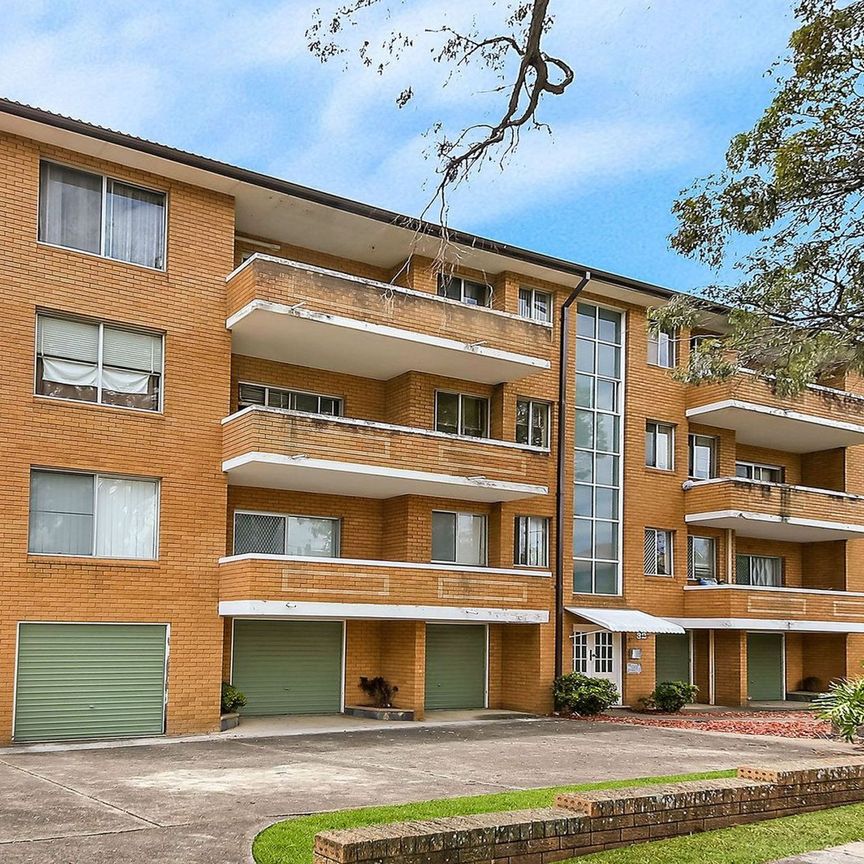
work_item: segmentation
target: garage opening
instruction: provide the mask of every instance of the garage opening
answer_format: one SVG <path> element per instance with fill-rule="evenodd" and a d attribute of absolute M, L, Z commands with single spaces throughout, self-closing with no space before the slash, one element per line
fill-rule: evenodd
<path fill-rule="evenodd" d="M 785 699 L 784 662 L 784 638 L 782 634 L 774 633 L 747 633 L 747 662 L 748 696 L 751 701 L 772 701 Z"/>
<path fill-rule="evenodd" d="M 486 625 L 426 624 L 425 710 L 485 708 L 486 702 L 487 654 L 487 630 Z"/>
<path fill-rule="evenodd" d="M 19 627 L 15 697 L 14 740 L 21 743 L 42 741 L 160 735 L 164 733 L 167 647 L 167 625 L 153 624 L 20 623 Z"/>
<path fill-rule="evenodd" d="M 234 620 L 232 650 L 232 684 L 245 694 L 248 703 L 240 712 L 249 716 L 320 714 L 336 714 L 342 710 L 343 654 L 343 623 L 331 621 Z"/>
<path fill-rule="evenodd" d="M 655 679 L 657 683 L 673 681 L 690 682 L 691 677 L 690 660 L 690 638 L 688 634 L 657 634 L 655 638 Z"/>

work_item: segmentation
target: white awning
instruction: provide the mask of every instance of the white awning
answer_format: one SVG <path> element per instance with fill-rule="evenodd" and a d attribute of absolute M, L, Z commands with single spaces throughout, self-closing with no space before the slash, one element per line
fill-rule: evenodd
<path fill-rule="evenodd" d="M 597 608 L 566 607 L 566 611 L 612 632 L 637 632 L 671 634 L 685 634 L 684 628 L 677 624 L 670 621 L 638 610 Z"/>
<path fill-rule="evenodd" d="M 674 620 L 689 629 L 764 631 L 776 631 L 811 633 L 864 633 L 864 622 L 802 620 L 734 618 L 675 618 Z"/>

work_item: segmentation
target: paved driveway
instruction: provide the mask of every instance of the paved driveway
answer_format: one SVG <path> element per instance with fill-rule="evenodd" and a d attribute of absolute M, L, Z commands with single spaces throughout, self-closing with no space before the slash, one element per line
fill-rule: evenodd
<path fill-rule="evenodd" d="M 5 864 L 70 864 L 157 861 L 167 864 L 237 864 L 251 860 L 248 849 L 256 832 L 282 816 L 346 807 L 597 780 L 729 768 L 748 761 L 767 762 L 802 756 L 850 752 L 847 746 L 818 741 L 794 741 L 546 719 L 533 721 L 503 721 L 392 730 L 234 740 L 208 740 L 101 749 L 0 754 L 0 860 Z"/>

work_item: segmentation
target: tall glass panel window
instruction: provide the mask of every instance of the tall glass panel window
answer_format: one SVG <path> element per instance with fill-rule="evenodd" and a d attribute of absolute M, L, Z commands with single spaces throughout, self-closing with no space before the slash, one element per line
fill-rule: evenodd
<path fill-rule="evenodd" d="M 620 594 L 620 456 L 622 417 L 621 394 L 622 383 L 623 313 L 580 302 L 577 307 L 576 375 L 574 523 L 573 533 L 574 593 Z"/>
<path fill-rule="evenodd" d="M 696 434 L 690 434 L 688 439 L 689 447 L 689 460 L 688 473 L 690 478 L 700 480 L 710 479 L 716 476 L 717 452 L 717 438 Z"/>

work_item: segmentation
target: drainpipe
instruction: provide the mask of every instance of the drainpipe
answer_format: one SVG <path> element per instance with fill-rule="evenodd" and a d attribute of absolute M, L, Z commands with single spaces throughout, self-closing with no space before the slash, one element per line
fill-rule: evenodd
<path fill-rule="evenodd" d="M 591 279 L 591 271 L 586 271 L 578 284 L 572 291 L 562 306 L 559 324 L 559 357 L 557 448 L 556 481 L 556 551 L 555 574 L 555 653 L 554 674 L 557 679 L 562 673 L 564 610 L 564 529 L 565 491 L 564 487 L 567 462 L 566 437 L 566 419 L 569 415 L 567 377 L 569 362 L 569 310 Z"/>

